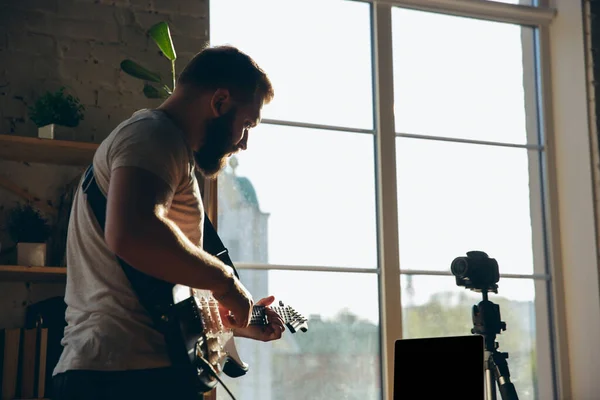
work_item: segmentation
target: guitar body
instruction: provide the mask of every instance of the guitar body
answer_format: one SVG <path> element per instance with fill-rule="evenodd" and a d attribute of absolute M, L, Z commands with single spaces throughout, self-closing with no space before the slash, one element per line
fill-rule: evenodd
<path fill-rule="evenodd" d="M 163 323 L 163 329 L 169 353 L 173 364 L 182 369 L 183 373 L 189 374 L 198 393 L 205 393 L 213 389 L 219 381 L 215 375 L 224 374 L 233 378 L 241 377 L 247 373 L 249 366 L 240 357 L 236 347 L 233 332 L 224 326 L 219 310 L 219 306 L 217 301 L 209 290 L 199 290 L 180 285 L 171 285 L 172 303 L 160 319 Z M 283 320 L 290 332 L 294 333 L 298 330 L 307 332 L 307 319 L 300 315 L 292 307 L 282 305 L 281 301 L 279 306 L 269 307 L 277 313 Z M 264 306 L 255 306 L 253 310 L 250 325 L 264 325 L 268 324 Z"/>
<path fill-rule="evenodd" d="M 210 290 L 200 290 L 181 285 L 174 285 L 144 274 L 124 263 L 123 268 L 130 281 L 135 282 L 134 287 L 142 303 L 149 312 L 158 330 L 164 335 L 168 354 L 173 366 L 180 369 L 182 375 L 187 375 L 191 385 L 195 386 L 197 393 L 205 393 L 213 389 L 219 382 L 218 376 L 223 373 L 232 378 L 240 377 L 247 373 L 249 366 L 241 360 L 236 348 L 232 331 L 224 326 L 219 311 L 219 305 Z M 288 306 L 280 302 L 278 306 L 268 307 L 280 316 L 291 333 L 298 331 L 307 332 L 307 319 Z M 268 325 L 265 306 L 254 306 L 249 325 Z"/>
<path fill-rule="evenodd" d="M 242 361 L 237 350 L 232 332 L 223 325 L 218 309 L 218 303 L 214 298 L 209 290 L 198 290 L 176 284 L 173 289 L 174 303 L 172 307 L 172 315 L 175 319 L 179 333 L 178 337 L 179 343 L 168 343 L 168 347 L 177 347 L 187 355 L 186 363 L 188 368 L 192 368 L 197 376 L 197 389 L 201 394 L 212 390 L 218 382 L 213 373 L 223 373 L 229 377 L 236 378 L 245 375 L 249 369 L 248 365 Z"/>

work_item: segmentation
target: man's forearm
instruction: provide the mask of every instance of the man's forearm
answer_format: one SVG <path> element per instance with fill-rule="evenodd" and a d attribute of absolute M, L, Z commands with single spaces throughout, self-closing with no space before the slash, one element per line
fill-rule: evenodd
<path fill-rule="evenodd" d="M 176 225 L 167 219 L 159 217 L 154 217 L 146 219 L 137 226 L 120 233 L 113 243 L 109 243 L 112 251 L 135 268 L 156 278 L 172 283 L 181 284 L 199 289 L 208 289 L 217 292 L 226 292 L 233 283 L 233 276 L 232 269 L 213 256 L 192 244 Z"/>

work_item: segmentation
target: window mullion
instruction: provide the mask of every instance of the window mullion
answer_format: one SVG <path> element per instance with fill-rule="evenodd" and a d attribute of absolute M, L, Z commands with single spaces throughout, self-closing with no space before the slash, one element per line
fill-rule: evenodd
<path fill-rule="evenodd" d="M 547 256 L 550 243 L 548 241 L 549 226 L 546 217 L 547 194 L 548 182 L 543 166 L 546 158 L 545 141 L 548 133 L 544 131 L 546 115 L 542 105 L 544 94 L 547 88 L 544 84 L 545 72 L 548 60 L 543 58 L 547 55 L 541 48 L 547 44 L 547 37 L 540 34 L 540 29 L 547 29 L 542 27 L 536 30 L 522 29 L 523 69 L 523 81 L 524 89 L 527 138 L 528 143 L 538 143 L 544 148 L 537 151 L 528 151 L 528 158 L 530 190 L 530 211 L 532 235 L 534 274 L 546 274 L 551 277 Z M 554 320 L 551 310 L 552 298 L 549 289 L 552 281 L 536 281 L 534 285 L 535 295 L 534 309 L 535 319 L 535 342 L 536 370 L 538 381 L 537 394 L 539 398 L 550 399 L 557 399 L 554 351 L 553 352 L 554 338 L 552 331 Z"/>
<path fill-rule="evenodd" d="M 378 250 L 380 273 L 380 307 L 383 392 L 383 399 L 390 399 L 393 393 L 393 385 L 394 345 L 396 340 L 402 337 L 402 318 L 400 298 L 400 283 L 398 221 L 394 114 L 393 55 L 391 6 L 375 3 L 372 7 L 372 30 L 375 106 L 376 133 L 375 138 L 377 189 Z"/>

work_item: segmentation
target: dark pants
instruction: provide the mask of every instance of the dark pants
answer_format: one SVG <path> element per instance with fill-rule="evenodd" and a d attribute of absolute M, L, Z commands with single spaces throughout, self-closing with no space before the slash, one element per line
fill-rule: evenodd
<path fill-rule="evenodd" d="M 154 400 L 178 399 L 185 400 L 195 400 L 202 399 L 202 395 L 197 395 L 185 381 L 182 374 L 171 368 L 122 371 L 102 371 L 72 370 L 54 376 L 53 383 L 52 400 L 129 400 L 133 399 Z"/>

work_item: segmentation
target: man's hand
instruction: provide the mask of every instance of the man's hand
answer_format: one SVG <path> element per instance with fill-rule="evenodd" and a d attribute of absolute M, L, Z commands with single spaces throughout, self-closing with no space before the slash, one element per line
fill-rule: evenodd
<path fill-rule="evenodd" d="M 256 305 L 266 307 L 265 311 L 268 323 L 267 325 L 253 325 L 243 328 L 233 328 L 234 336 L 242 337 L 267 342 L 280 339 L 285 329 L 284 323 L 280 316 L 268 306 L 273 303 L 275 299 L 274 296 L 269 296 L 258 301 Z"/>
<path fill-rule="evenodd" d="M 213 290 L 213 295 L 219 303 L 220 311 L 224 324 L 225 324 L 232 328 L 247 328 L 251 318 L 254 304 L 252 296 L 240 281 L 236 277 L 232 277 L 231 286 L 223 293 L 217 293 Z"/>

